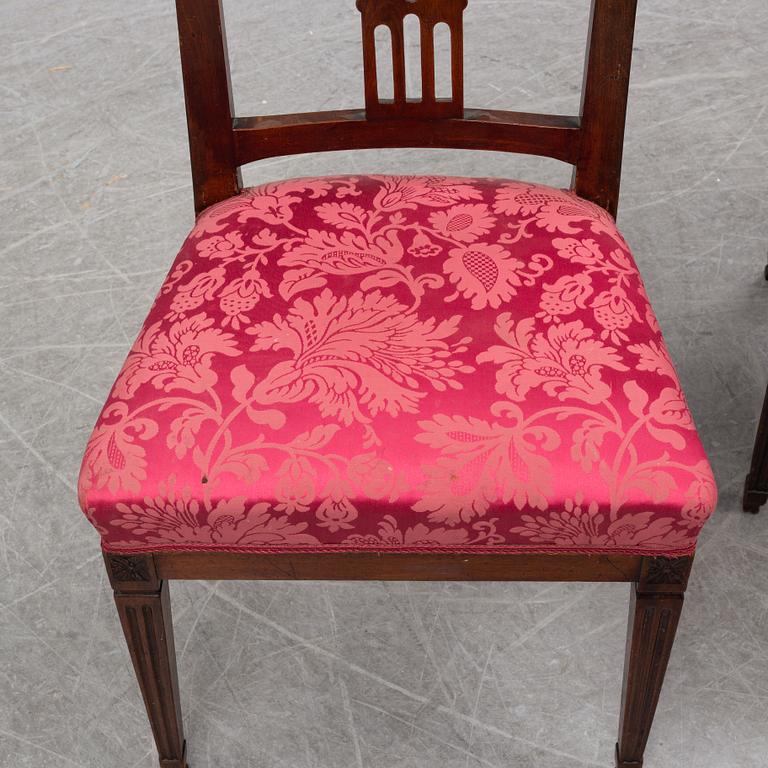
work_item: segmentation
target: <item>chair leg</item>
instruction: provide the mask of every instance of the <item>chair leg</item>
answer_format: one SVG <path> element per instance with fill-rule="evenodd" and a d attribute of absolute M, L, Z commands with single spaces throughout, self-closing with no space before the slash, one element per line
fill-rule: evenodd
<path fill-rule="evenodd" d="M 645 558 L 640 581 L 633 585 L 630 606 L 618 742 L 616 746 L 616 768 L 642 768 L 644 752 L 663 682 L 683 604 L 685 587 L 692 558 L 665 559 L 661 558 Z"/>
<path fill-rule="evenodd" d="M 188 768 L 182 724 L 168 582 L 156 579 L 151 556 L 139 556 L 105 555 L 121 623 L 147 712 L 158 752 L 160 768 Z M 137 573 L 147 579 L 137 578 Z"/>
<path fill-rule="evenodd" d="M 742 506 L 745 511 L 755 514 L 759 511 L 760 507 L 768 501 L 768 389 L 767 389 L 757 429 L 751 460 L 750 469 L 746 479 L 742 501 Z"/>

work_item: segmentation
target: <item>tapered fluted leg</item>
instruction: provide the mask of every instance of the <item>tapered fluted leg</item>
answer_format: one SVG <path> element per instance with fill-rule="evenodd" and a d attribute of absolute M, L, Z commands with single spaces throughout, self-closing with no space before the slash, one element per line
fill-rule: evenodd
<path fill-rule="evenodd" d="M 616 768 L 641 768 L 645 748 L 655 713 L 684 600 L 684 592 L 691 558 L 672 559 L 648 558 L 645 563 L 641 580 L 633 586 L 631 596 L 618 743 L 616 747 Z"/>
<path fill-rule="evenodd" d="M 126 564 L 139 559 L 125 556 L 109 556 L 105 558 L 110 568 L 116 605 L 148 716 L 157 748 L 161 768 L 187 768 L 180 704 L 168 584 L 155 578 L 151 563 L 143 570 L 139 568 L 138 574 L 147 573 L 147 580 L 131 578 L 128 584 L 115 576 L 137 576 L 137 571 L 120 571 Z"/>

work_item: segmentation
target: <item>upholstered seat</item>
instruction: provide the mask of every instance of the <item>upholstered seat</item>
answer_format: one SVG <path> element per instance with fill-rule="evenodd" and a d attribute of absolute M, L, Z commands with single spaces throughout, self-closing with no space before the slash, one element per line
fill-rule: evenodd
<path fill-rule="evenodd" d="M 716 499 L 712 475 L 631 253 L 607 212 L 569 192 L 514 181 L 404 177 L 340 177 L 293 180 L 250 189 L 205 211 L 186 240 L 114 385 L 89 443 L 80 476 L 81 503 L 109 550 L 349 550 L 362 549 L 578 552 L 684 555 L 690 553 Z"/>

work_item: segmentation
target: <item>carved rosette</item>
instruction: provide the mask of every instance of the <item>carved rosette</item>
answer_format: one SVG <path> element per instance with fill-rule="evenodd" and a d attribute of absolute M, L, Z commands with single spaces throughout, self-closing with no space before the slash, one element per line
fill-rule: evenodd
<path fill-rule="evenodd" d="M 644 561 L 639 586 L 640 591 L 647 592 L 681 592 L 685 590 L 692 562 L 692 557 L 667 558 L 661 557 L 646 557 Z"/>
<path fill-rule="evenodd" d="M 109 557 L 113 576 L 116 581 L 150 581 L 149 569 L 146 558 L 126 555 L 113 555 Z"/>
<path fill-rule="evenodd" d="M 157 577 L 151 555 L 138 555 L 105 553 L 104 557 L 112 587 L 117 591 L 126 592 L 151 592 L 158 589 L 160 583 Z"/>

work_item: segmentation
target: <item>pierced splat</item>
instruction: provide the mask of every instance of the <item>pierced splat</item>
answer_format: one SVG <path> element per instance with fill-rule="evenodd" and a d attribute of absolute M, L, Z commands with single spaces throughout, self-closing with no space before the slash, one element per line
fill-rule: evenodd
<path fill-rule="evenodd" d="M 366 111 L 367 118 L 447 118 L 463 116 L 463 30 L 462 17 L 468 0 L 357 0 L 357 7 L 362 16 L 362 32 Z M 418 19 L 420 26 L 420 53 L 422 94 L 420 99 L 407 99 L 406 92 L 405 39 L 404 29 L 405 19 L 412 14 Z M 444 23 L 450 29 L 450 70 L 451 98 L 437 98 L 435 87 L 435 26 Z M 381 85 L 377 76 L 377 58 L 376 31 L 381 26 L 388 28 L 391 39 L 393 99 L 380 99 Z"/>

